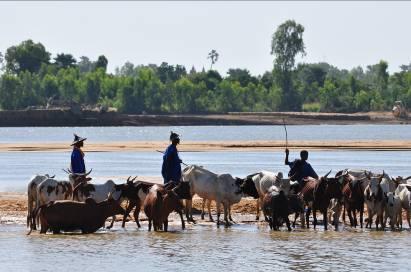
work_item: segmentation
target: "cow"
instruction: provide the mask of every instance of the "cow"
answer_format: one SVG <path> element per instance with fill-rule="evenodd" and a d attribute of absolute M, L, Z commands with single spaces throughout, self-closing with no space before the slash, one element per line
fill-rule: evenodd
<path fill-rule="evenodd" d="M 36 224 L 34 216 L 33 218 L 33 213 L 36 208 L 37 198 L 37 188 L 40 183 L 46 179 L 50 178 L 54 178 L 56 176 L 51 176 L 47 174 L 43 175 L 36 175 L 31 178 L 28 184 L 27 190 L 28 204 L 27 227 L 34 228 L 32 229 L 36 230 Z"/>
<path fill-rule="evenodd" d="M 390 221 L 391 230 L 394 230 L 394 227 L 396 224 L 398 229 L 401 226 L 402 229 L 402 224 L 401 205 L 401 201 L 399 197 L 392 192 L 388 192 L 385 196 L 385 201 L 386 201 L 385 205 L 384 222 L 386 222 L 389 217 Z"/>
<path fill-rule="evenodd" d="M 299 194 L 300 197 L 308 207 L 306 214 L 305 214 L 306 227 L 309 228 L 309 216 L 312 209 L 313 213 L 313 224 L 315 229 L 317 224 L 316 211 L 317 209 L 323 214 L 324 228 L 326 230 L 328 229 L 327 214 L 327 210 L 330 204 L 331 199 L 335 198 L 341 202 L 342 196 L 342 188 L 344 183 L 346 172 L 333 178 L 328 178 L 328 176 L 331 172 L 330 170 L 327 174 L 317 180 L 311 177 L 305 178 L 303 187 Z M 302 225 L 304 228 L 304 216 L 302 213 L 301 218 Z M 338 219 L 335 223 L 335 229 L 338 230 Z"/>
<path fill-rule="evenodd" d="M 365 188 L 368 186 L 369 182 L 368 178 L 365 175 L 363 178 L 359 178 L 355 177 L 348 173 L 348 182 L 344 185 L 343 190 L 343 202 L 344 200 L 343 220 L 345 223 L 345 210 L 347 211 L 350 222 L 351 227 L 356 227 L 358 224 L 356 214 L 357 210 L 360 215 L 360 227 L 363 228 L 363 224 L 364 204 L 365 201 L 364 196 Z"/>
<path fill-rule="evenodd" d="M 364 191 L 364 195 L 365 201 L 367 207 L 368 217 L 366 227 L 372 228 L 372 221 L 375 214 L 376 216 L 376 228 L 378 231 L 378 224 L 381 224 L 382 229 L 384 229 L 383 215 L 384 211 L 384 197 L 383 190 L 381 187 L 381 182 L 384 176 L 384 172 L 383 175 L 374 175 L 368 174 L 367 177 L 370 180 Z"/>
<path fill-rule="evenodd" d="M 125 228 L 126 219 L 131 211 L 135 208 L 133 216 L 138 228 L 142 227 L 139 222 L 139 214 L 144 202 L 147 195 L 148 195 L 150 188 L 155 184 L 142 181 L 132 182 L 134 181 L 127 181 L 122 193 L 122 197 L 128 200 L 128 205 L 123 216 L 122 228 Z"/>
<path fill-rule="evenodd" d="M 187 199 L 191 198 L 190 188 L 190 184 L 187 182 L 179 182 L 173 189 L 172 186 L 174 185 L 170 185 L 162 186 L 157 184 L 151 187 L 149 192 L 144 201 L 144 211 L 149 221 L 148 228 L 150 232 L 153 225 L 154 231 L 158 231 L 162 229 L 166 232 L 168 231 L 168 217 L 171 212 L 175 211 L 179 214 L 181 221 L 183 230 L 185 229 L 185 225 L 183 216 L 182 212 L 183 206 L 180 199 Z"/>
<path fill-rule="evenodd" d="M 190 182 L 191 195 L 198 194 L 202 199 L 213 200 L 216 202 L 217 212 L 217 226 L 220 226 L 220 204 L 223 204 L 224 210 L 224 217 L 225 225 L 228 226 L 232 224 L 228 220 L 228 211 L 231 205 L 240 202 L 242 195 L 238 181 L 229 174 L 223 174 L 219 175 L 214 173 L 199 166 L 193 165 L 186 167 L 183 171 L 183 180 Z M 186 214 L 187 218 L 192 218 L 192 200 L 187 201 Z M 212 220 L 211 213 L 210 215 L 210 220 Z"/>
<path fill-rule="evenodd" d="M 257 173 L 249 175 L 245 178 L 241 186 L 244 193 L 248 195 L 252 196 L 257 199 L 257 211 L 256 220 L 259 220 L 260 211 L 260 207 L 262 204 L 263 199 L 269 188 L 274 185 L 284 192 L 286 196 L 290 193 L 291 184 L 290 179 L 284 179 L 281 172 L 276 173 L 267 171 L 262 171 Z M 257 191 L 258 197 L 255 196 Z"/>
<path fill-rule="evenodd" d="M 269 223 L 270 228 L 274 230 L 278 230 L 280 225 L 281 225 L 280 220 L 281 219 L 285 221 L 289 232 L 291 231 L 290 222 L 288 217 L 289 211 L 288 206 L 289 208 L 288 199 L 283 190 L 279 190 L 274 186 L 264 195 L 262 209 L 266 219 Z"/>
<path fill-rule="evenodd" d="M 86 199 L 91 198 L 97 202 L 101 202 L 106 198 L 107 194 L 112 193 L 113 198 L 121 203 L 121 198 L 125 185 L 126 184 L 122 184 L 116 185 L 113 180 L 109 180 L 102 184 L 81 183 L 76 186 L 73 191 L 73 200 L 81 202 L 84 202 Z M 114 223 L 116 219 L 115 215 L 114 215 L 110 224 L 107 228 L 109 229 L 112 228 Z M 131 176 L 126 181 L 132 183 L 136 177 L 130 180 Z"/>
<path fill-rule="evenodd" d="M 88 173 L 82 174 L 69 174 L 69 181 L 59 181 L 52 178 L 48 178 L 39 183 L 37 187 L 36 207 L 39 207 L 48 203 L 52 201 L 61 200 L 65 200 L 72 199 L 74 186 L 77 184 L 89 181 L 91 178 L 87 176 L 91 173 L 92 169 Z"/>
<path fill-rule="evenodd" d="M 399 184 L 395 191 L 395 195 L 399 197 L 400 202 L 402 209 L 404 209 L 406 213 L 406 219 L 408 223 L 409 228 L 411 229 L 410 215 L 411 211 L 411 194 L 410 189 L 411 191 L 411 185 L 405 184 Z M 402 227 L 402 221 L 401 223 L 401 229 Z"/>
<path fill-rule="evenodd" d="M 39 207 L 38 212 L 40 217 L 41 227 L 40 233 L 45 234 L 50 229 L 55 235 L 62 231 L 67 232 L 79 230 L 84 234 L 93 233 L 103 226 L 108 217 L 118 214 L 123 214 L 124 210 L 117 201 L 112 198 L 110 193 L 107 199 L 98 203 L 94 200 L 90 198 L 83 202 L 79 202 L 70 200 L 60 201 L 53 201 Z"/>

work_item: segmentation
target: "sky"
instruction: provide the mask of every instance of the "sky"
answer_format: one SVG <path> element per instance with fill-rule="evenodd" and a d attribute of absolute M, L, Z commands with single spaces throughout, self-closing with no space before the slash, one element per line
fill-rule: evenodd
<path fill-rule="evenodd" d="M 359 66 L 365 67 L 383 60 L 388 61 L 390 73 L 399 71 L 399 65 L 411 63 L 411 2 L 355 2 L 351 1 L 341 2 L 258 2 L 254 1 L 202 2 L 189 1 L 177 2 L 80 2 L 0 2 L 0 52 L 5 52 L 7 48 L 27 39 L 42 43 L 53 57 L 58 53 L 72 53 L 78 60 L 80 56 L 87 56 L 94 61 L 103 53 L 109 60 L 109 72 L 129 61 L 135 64 L 160 64 L 164 61 L 170 64 L 183 64 L 189 71 L 193 65 L 197 70 L 209 68 L 210 62 L 207 58 L 207 53 L 214 49 L 221 55 L 214 68 L 224 75 L 231 68 L 246 68 L 255 76 L 273 68 L 273 57 L 270 53 L 272 35 L 280 24 L 291 18 L 305 27 L 303 36 L 307 54 L 303 58 L 299 57 L 297 61 L 306 63 L 327 62 L 341 69 L 349 69 Z"/>

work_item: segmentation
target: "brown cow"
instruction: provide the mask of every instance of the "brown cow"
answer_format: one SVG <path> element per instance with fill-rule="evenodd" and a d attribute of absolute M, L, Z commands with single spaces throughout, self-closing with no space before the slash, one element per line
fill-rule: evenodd
<path fill-rule="evenodd" d="M 127 181 L 127 183 L 123 185 L 122 195 L 121 196 L 129 201 L 128 205 L 123 216 L 122 226 L 124 229 L 126 220 L 130 212 L 135 208 L 133 215 L 138 228 L 142 227 L 139 222 L 139 214 L 147 195 L 148 195 L 150 188 L 155 184 L 142 181 L 133 182 Z"/>
<path fill-rule="evenodd" d="M 46 233 L 49 229 L 55 234 L 60 233 L 60 231 L 68 231 L 81 230 L 82 233 L 93 233 L 103 226 L 107 218 L 114 215 L 124 213 L 124 209 L 120 206 L 119 202 L 113 199 L 110 193 L 108 199 L 97 204 L 93 199 L 87 199 L 86 202 L 77 202 L 69 200 L 61 201 L 54 201 L 42 206 L 40 206 L 38 211 L 40 216 L 41 228 L 40 233 Z"/>
<path fill-rule="evenodd" d="M 150 190 L 144 202 L 144 211 L 149 220 L 148 230 L 151 231 L 152 224 L 155 231 L 161 230 L 164 225 L 164 231 L 168 231 L 168 216 L 172 211 L 176 211 L 180 216 L 181 221 L 182 225 L 182 229 L 185 229 L 185 226 L 182 212 L 183 206 L 180 199 L 191 199 L 190 186 L 188 182 L 181 182 L 172 189 L 170 188 L 174 185 L 164 187 L 160 185 L 154 185 Z"/>

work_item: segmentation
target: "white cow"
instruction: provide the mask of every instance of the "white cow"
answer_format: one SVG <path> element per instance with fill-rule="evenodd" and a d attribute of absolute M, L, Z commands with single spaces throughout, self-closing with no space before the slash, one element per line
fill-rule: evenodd
<path fill-rule="evenodd" d="M 402 209 L 404 209 L 406 212 L 406 217 L 408 224 L 409 228 L 411 228 L 410 218 L 411 208 L 411 191 L 410 193 L 411 187 L 411 183 L 410 185 L 406 184 L 399 184 L 395 191 L 395 195 L 399 197 Z M 400 223 L 401 225 L 402 228 L 402 219 Z"/>
<path fill-rule="evenodd" d="M 262 171 L 257 173 L 247 176 L 244 180 L 242 185 L 241 185 L 243 192 L 247 194 L 256 198 L 258 193 L 257 206 L 257 211 L 256 220 L 259 220 L 260 211 L 260 207 L 262 206 L 264 196 L 268 192 L 270 187 L 274 186 L 285 193 L 286 197 L 289 193 L 291 184 L 290 179 L 284 179 L 281 171 L 277 173 L 266 171 Z"/>
<path fill-rule="evenodd" d="M 27 226 L 28 228 L 29 226 L 31 230 L 32 229 L 36 230 L 35 219 L 33 216 L 33 214 L 36 208 L 37 208 L 36 204 L 37 200 L 37 188 L 39 184 L 43 181 L 48 178 L 54 178 L 54 176 L 51 177 L 47 174 L 43 175 L 39 175 L 37 174 L 31 178 L 28 184 L 27 190 L 28 204 Z"/>
<path fill-rule="evenodd" d="M 204 199 L 216 201 L 217 213 L 217 225 L 220 225 L 220 204 L 222 204 L 224 208 L 224 219 L 226 226 L 230 225 L 228 218 L 228 211 L 231 205 L 237 203 L 241 200 L 242 194 L 240 190 L 238 182 L 229 174 L 223 174 L 219 175 L 196 165 L 192 165 L 184 169 L 183 174 L 183 180 L 190 182 L 191 195 L 197 194 L 199 196 Z M 187 204 L 187 212 L 192 218 L 192 200 L 186 202 Z"/>
<path fill-rule="evenodd" d="M 401 201 L 399 197 L 392 192 L 388 192 L 386 196 L 385 212 L 384 221 L 385 223 L 387 220 L 387 218 L 390 218 L 390 225 L 392 230 L 394 230 L 394 225 L 397 225 L 398 229 L 400 224 L 402 229 L 401 203 Z"/>
<path fill-rule="evenodd" d="M 371 229 L 373 216 L 377 214 L 376 223 L 376 227 L 378 230 L 378 225 L 380 222 L 382 229 L 384 226 L 383 218 L 384 208 L 384 196 L 383 191 L 380 184 L 384 176 L 385 175 L 381 175 L 375 176 L 367 175 L 370 181 L 365 189 L 364 194 L 365 201 L 367 208 L 368 216 L 368 220 L 366 226 L 367 228 L 368 224 Z"/>

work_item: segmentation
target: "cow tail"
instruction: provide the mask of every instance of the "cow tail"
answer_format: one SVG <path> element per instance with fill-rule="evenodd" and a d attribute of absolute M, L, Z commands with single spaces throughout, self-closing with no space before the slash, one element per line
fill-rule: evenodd
<path fill-rule="evenodd" d="M 32 209 L 33 209 L 32 205 L 33 199 L 32 199 L 30 191 L 28 193 L 28 208 L 27 223 L 27 227 L 31 226 L 30 225 L 31 220 L 32 216 Z"/>

